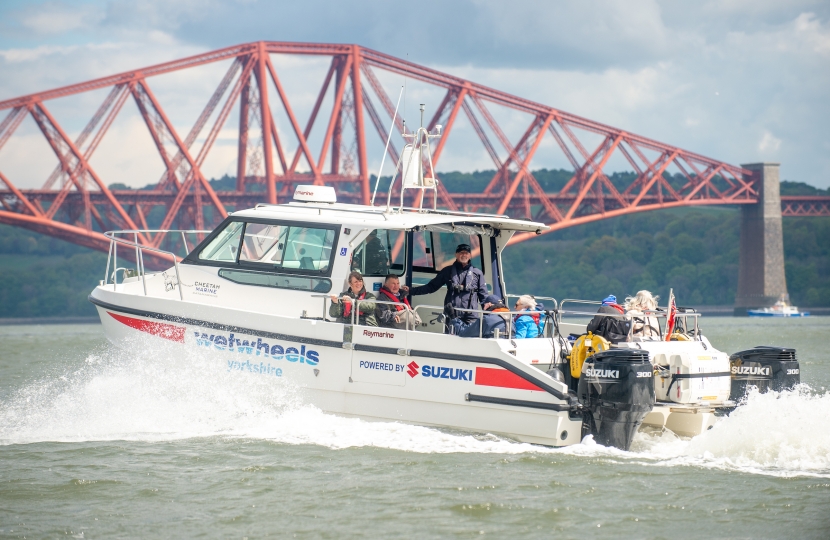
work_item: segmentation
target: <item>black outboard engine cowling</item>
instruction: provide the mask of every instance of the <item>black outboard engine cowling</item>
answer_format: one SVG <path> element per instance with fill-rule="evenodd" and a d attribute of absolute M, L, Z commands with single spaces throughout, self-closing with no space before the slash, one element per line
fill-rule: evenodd
<path fill-rule="evenodd" d="M 652 409 L 655 402 L 655 391 L 653 375 L 653 366 L 649 360 L 649 353 L 641 349 L 612 349 L 594 354 L 585 360 L 579 381 L 577 393 L 579 401 L 584 409 L 582 431 L 582 437 L 592 433 L 597 443 L 607 446 L 612 446 L 628 451 L 634 436 L 645 417 Z"/>
<path fill-rule="evenodd" d="M 756 386 L 761 394 L 771 390 L 777 391 L 788 390 L 800 383 L 800 371 L 795 349 L 766 346 L 759 346 L 752 349 L 738 352 L 730 356 L 731 384 L 731 390 L 730 399 L 736 402 L 744 398 L 749 387 Z"/>

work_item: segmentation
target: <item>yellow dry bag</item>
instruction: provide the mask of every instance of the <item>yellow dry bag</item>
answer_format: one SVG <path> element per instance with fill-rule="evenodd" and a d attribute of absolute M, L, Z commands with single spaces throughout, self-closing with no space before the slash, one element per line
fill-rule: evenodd
<path fill-rule="evenodd" d="M 674 331 L 670 336 L 670 341 L 690 341 L 690 340 L 689 336 L 681 332 L 677 331 Z"/>

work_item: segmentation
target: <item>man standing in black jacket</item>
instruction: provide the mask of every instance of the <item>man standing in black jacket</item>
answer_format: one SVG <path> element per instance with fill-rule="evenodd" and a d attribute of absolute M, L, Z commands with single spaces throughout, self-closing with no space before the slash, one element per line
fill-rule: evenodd
<path fill-rule="evenodd" d="M 445 306 L 449 305 L 453 308 L 474 309 L 479 311 L 488 293 L 483 272 L 471 265 L 471 249 L 469 244 L 458 244 L 455 255 L 457 261 L 444 268 L 427 284 L 409 289 L 409 294 L 414 295 L 431 294 L 446 285 L 447 289 L 444 302 Z M 481 314 L 459 311 L 455 315 L 465 327 L 479 318 Z M 400 287 L 406 293 L 408 288 Z"/>

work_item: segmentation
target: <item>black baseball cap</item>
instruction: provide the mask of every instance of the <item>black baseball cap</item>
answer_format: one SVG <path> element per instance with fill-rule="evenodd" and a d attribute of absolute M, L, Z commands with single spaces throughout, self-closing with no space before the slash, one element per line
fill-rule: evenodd
<path fill-rule="evenodd" d="M 486 297 L 484 303 L 497 304 L 503 304 L 503 300 L 497 296 L 492 294 Z"/>
<path fill-rule="evenodd" d="M 469 244 L 463 243 L 458 245 L 455 251 L 457 253 L 464 251 L 469 252 L 471 252 L 471 248 Z"/>

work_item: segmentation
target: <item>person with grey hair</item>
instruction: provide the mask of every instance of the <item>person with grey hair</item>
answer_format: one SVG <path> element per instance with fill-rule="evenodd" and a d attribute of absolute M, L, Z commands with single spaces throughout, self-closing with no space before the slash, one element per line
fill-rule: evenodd
<path fill-rule="evenodd" d="M 660 338 L 660 329 L 658 319 L 654 316 L 647 314 L 648 312 L 656 310 L 659 296 L 655 296 L 647 290 L 641 290 L 633 297 L 627 297 L 625 301 L 625 306 L 626 314 L 632 319 L 632 336 L 655 338 Z"/>
<path fill-rule="evenodd" d="M 534 338 L 540 336 L 540 313 L 537 309 L 537 302 L 531 295 L 523 295 L 518 298 L 514 307 L 514 311 L 528 312 L 527 314 L 523 313 L 514 316 L 514 329 L 513 338 Z"/>

